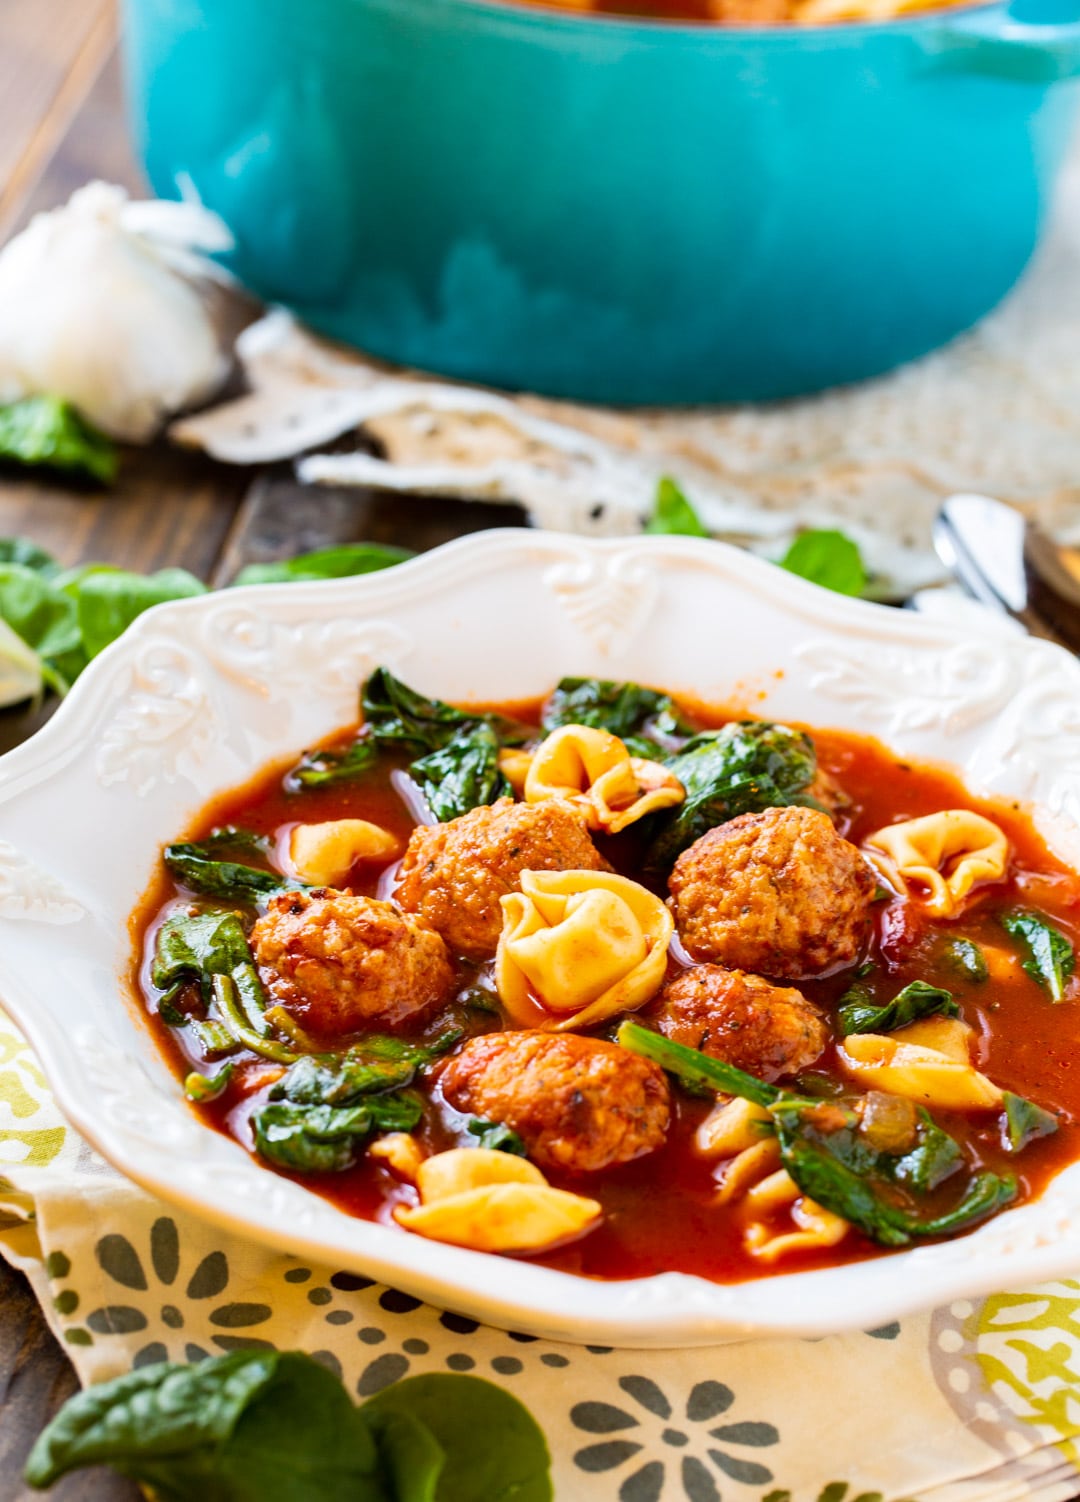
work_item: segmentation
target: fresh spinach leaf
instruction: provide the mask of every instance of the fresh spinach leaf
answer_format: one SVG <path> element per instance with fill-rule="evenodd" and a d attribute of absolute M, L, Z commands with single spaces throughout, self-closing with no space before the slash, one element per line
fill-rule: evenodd
<path fill-rule="evenodd" d="M 497 765 L 500 743 L 491 725 L 483 720 L 466 725 L 445 745 L 411 764 L 410 769 L 436 819 L 442 823 L 453 819 L 478 806 L 493 803 L 500 798 L 514 795 L 512 787 Z"/>
<path fill-rule="evenodd" d="M 148 576 L 104 565 L 89 565 L 58 577 L 57 584 L 76 604 L 82 646 L 88 659 L 92 659 L 119 637 L 138 616 L 155 605 L 207 593 L 207 586 L 183 568 L 166 568 Z"/>
<path fill-rule="evenodd" d="M 285 776 L 285 788 L 292 793 L 307 788 L 331 786 L 362 776 L 374 766 L 378 759 L 378 745 L 372 740 L 360 735 L 343 748 L 322 748 L 305 752 L 301 759 Z"/>
<path fill-rule="evenodd" d="M 709 531 L 702 522 L 693 506 L 674 479 L 665 476 L 658 481 L 653 514 L 643 530 L 648 534 L 659 535 L 686 535 L 698 537 L 710 537 Z"/>
<path fill-rule="evenodd" d="M 0 618 L 37 657 L 44 681 L 58 693 L 65 693 L 85 663 L 76 608 L 52 578 L 38 569 L 15 563 L 0 563 Z"/>
<path fill-rule="evenodd" d="M 806 1100 L 627 1020 L 620 1025 L 615 1041 L 693 1085 L 709 1085 L 717 1092 L 740 1096 L 765 1107 L 770 1112 L 780 1148 L 782 1164 L 805 1194 L 885 1246 L 907 1245 L 912 1238 L 945 1234 L 973 1223 L 1016 1198 L 1016 1180 L 987 1173 L 971 1175 L 960 1199 L 944 1214 L 927 1218 L 919 1212 L 918 1196 L 958 1170 L 962 1152 L 925 1112 L 921 1113 L 915 1147 L 899 1155 L 876 1150 L 859 1130 L 859 1113 L 841 1100 Z"/>
<path fill-rule="evenodd" d="M 677 755 L 666 758 L 664 765 L 678 778 L 687 793 L 683 804 L 654 817 L 654 836 L 645 859 L 652 870 L 667 870 L 681 853 L 710 829 L 743 813 L 760 811 L 768 807 L 814 803 L 807 792 L 817 773 L 815 745 L 804 732 L 766 722 L 750 721 L 730 724 L 717 731 L 704 732 L 692 738 Z"/>
<path fill-rule="evenodd" d="M 1031 1142 L 1052 1134 L 1058 1130 L 1059 1124 L 1057 1117 L 1029 1100 L 1006 1091 L 1003 1097 L 1003 1144 L 1006 1151 L 1015 1154 L 1020 1152 Z"/>
<path fill-rule="evenodd" d="M 14 563 L 31 569 L 42 574 L 46 577 L 54 577 L 60 573 L 60 566 L 51 555 L 28 538 L 18 536 L 7 538 L 0 538 L 0 564 Z"/>
<path fill-rule="evenodd" d="M 508 1391 L 479 1379 L 448 1373 L 434 1373 L 405 1379 L 383 1390 L 365 1403 L 361 1411 L 370 1423 L 392 1415 L 406 1415 L 424 1426 L 444 1452 L 445 1461 L 434 1492 L 434 1502 L 552 1502 L 551 1459 L 543 1433 L 527 1409 Z M 425 1502 L 422 1490 L 413 1497 L 402 1496 L 401 1502 Z"/>
<path fill-rule="evenodd" d="M 919 1019 L 935 1015 L 954 1018 L 960 1015 L 959 1006 L 948 991 L 917 980 L 906 985 L 891 1001 L 883 1005 L 878 1004 L 863 986 L 856 984 L 841 999 L 838 1018 L 843 1036 L 861 1033 L 887 1033 L 895 1031 Z"/>
<path fill-rule="evenodd" d="M 115 482 L 118 466 L 117 450 L 111 441 L 80 417 L 71 404 L 54 397 L 38 395 L 0 406 L 0 459 L 26 466 L 41 466 L 90 479 L 107 486 Z"/>
<path fill-rule="evenodd" d="M 942 950 L 943 959 L 958 975 L 969 981 L 977 983 L 985 982 L 988 977 L 988 970 L 982 950 L 973 940 L 965 937 L 958 937 L 946 941 Z"/>
<path fill-rule="evenodd" d="M 864 594 L 867 586 L 867 573 L 857 545 L 841 531 L 830 529 L 811 529 L 801 532 L 794 540 L 779 563 L 784 569 L 823 587 L 845 595 L 858 597 Z"/>
<path fill-rule="evenodd" d="M 527 1156 L 527 1149 L 521 1137 L 505 1124 L 474 1117 L 467 1125 L 467 1132 L 478 1139 L 475 1145 L 481 1148 L 505 1152 L 522 1157 Z"/>
<path fill-rule="evenodd" d="M 43 665 L 38 656 L 4 620 L 0 617 L 0 708 L 10 707 L 38 697 L 42 692 L 46 681 Z"/>
<path fill-rule="evenodd" d="M 1055 1003 L 1064 1000 L 1065 986 L 1075 969 L 1075 957 L 1073 947 L 1067 938 L 1042 914 L 1032 910 L 1016 909 L 1000 915 L 999 921 L 1007 933 L 1020 943 L 1027 957 L 1022 963 L 1022 968 L 1042 985 Z"/>
<path fill-rule="evenodd" d="M 79 1467 L 104 1463 L 152 1490 L 162 1502 L 328 1502 L 393 1502 L 371 1427 L 333 1374 L 305 1354 L 244 1350 L 187 1367 L 164 1363 L 142 1367 L 130 1374 L 79 1393 L 67 1403 L 35 1445 L 27 1464 L 26 1480 L 42 1489 Z"/>
<path fill-rule="evenodd" d="M 304 889 L 304 884 L 284 877 L 279 873 L 217 858 L 219 847 L 212 840 L 196 842 L 176 842 L 165 847 L 163 857 L 166 867 L 177 882 L 193 892 L 220 900 L 255 905 L 277 892 Z"/>
<path fill-rule="evenodd" d="M 365 1406 L 363 1416 L 371 1430 L 394 1502 L 439 1502 L 438 1484 L 446 1462 L 446 1453 L 428 1428 L 410 1413 L 404 1410 L 374 1411 Z"/>
<path fill-rule="evenodd" d="M 662 716 L 667 733 L 690 731 L 680 723 L 671 696 L 635 683 L 599 679 L 566 677 L 562 679 L 543 707 L 542 727 L 549 732 L 564 725 L 575 724 L 604 730 L 624 740 L 645 740 L 651 723 Z M 649 746 L 648 754 L 655 758 L 658 753 L 656 746 Z"/>
<path fill-rule="evenodd" d="M 318 580 L 357 576 L 382 570 L 410 559 L 416 555 L 407 550 L 374 543 L 362 543 L 335 546 L 312 551 L 289 559 L 245 565 L 232 581 L 234 586 L 281 582 Z"/>

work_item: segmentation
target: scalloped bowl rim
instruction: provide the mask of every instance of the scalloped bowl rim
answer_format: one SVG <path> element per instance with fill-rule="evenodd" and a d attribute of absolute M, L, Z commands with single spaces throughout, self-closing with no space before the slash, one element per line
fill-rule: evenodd
<path fill-rule="evenodd" d="M 879 1326 L 920 1308 L 1080 1271 L 1080 1163 L 1061 1171 L 1040 1199 L 1007 1212 L 965 1237 L 851 1265 L 722 1285 L 671 1271 L 625 1281 L 600 1281 L 440 1244 L 350 1216 L 268 1169 L 196 1118 L 123 985 L 126 919 L 152 875 L 153 852 L 214 794 L 348 721 L 358 673 L 384 654 L 424 686 L 460 699 L 506 699 L 505 684 L 524 678 L 537 694 L 570 671 L 627 677 L 654 652 L 671 656 L 681 611 L 695 629 L 668 672 L 638 672 L 645 680 L 715 698 L 742 676 L 737 666 L 759 653 L 743 686 L 757 712 L 867 730 L 899 749 L 959 768 L 973 790 L 1023 797 L 1060 853 L 1080 865 L 1080 701 L 1080 664 L 1059 649 L 1024 638 L 968 633 L 924 618 L 832 595 L 724 544 L 681 538 L 594 540 L 514 529 L 476 533 L 379 574 L 322 583 L 253 586 L 155 607 L 91 664 L 47 726 L 0 760 L 0 1000 L 29 1038 L 65 1116 L 117 1169 L 148 1191 L 226 1229 L 305 1258 L 357 1271 L 488 1323 L 564 1340 L 630 1346 L 696 1345 L 749 1337 L 808 1336 Z M 484 642 L 479 621 L 485 608 L 503 610 L 497 639 Z M 116 833 L 104 860 L 94 820 Z M 819 713 L 794 715 L 791 705 L 813 701 Z M 435 617 L 438 636 L 420 634 Z M 743 632 L 726 633 L 731 613 Z"/>

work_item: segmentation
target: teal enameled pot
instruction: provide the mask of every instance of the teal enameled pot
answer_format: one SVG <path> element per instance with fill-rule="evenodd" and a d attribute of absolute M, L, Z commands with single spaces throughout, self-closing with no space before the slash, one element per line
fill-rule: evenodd
<path fill-rule="evenodd" d="M 1024 0 L 874 24 L 744 30 L 607 18 L 476 0 L 124 0 L 126 53 L 132 117 L 152 186 L 164 197 L 194 191 L 227 222 L 237 240 L 232 269 L 260 295 L 287 303 L 318 329 L 391 360 L 481 382 L 609 403 L 671 403 L 774 398 L 868 377 L 933 348 L 974 323 L 1012 287 L 1036 244 L 1074 117 L 1080 57 L 1080 0 Z"/>

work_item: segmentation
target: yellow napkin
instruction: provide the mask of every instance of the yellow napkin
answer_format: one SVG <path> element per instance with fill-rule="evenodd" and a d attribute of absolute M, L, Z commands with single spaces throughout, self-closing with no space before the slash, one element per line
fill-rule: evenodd
<path fill-rule="evenodd" d="M 876 1330 L 814 1341 L 776 1341 L 701 1349 L 640 1352 L 558 1344 L 484 1327 L 352 1274 L 273 1252 L 217 1230 L 152 1198 L 114 1172 L 64 1123 L 25 1040 L 0 1012 L 0 1251 L 30 1278 L 47 1317 L 85 1382 L 100 1381 L 152 1360 L 191 1361 L 253 1344 L 304 1349 L 340 1373 L 350 1391 L 364 1398 L 410 1372 L 468 1371 L 505 1385 L 530 1407 L 549 1436 L 558 1502 L 810 1502 L 1068 1502 L 1080 1492 L 1080 1280 L 950 1306 Z"/>

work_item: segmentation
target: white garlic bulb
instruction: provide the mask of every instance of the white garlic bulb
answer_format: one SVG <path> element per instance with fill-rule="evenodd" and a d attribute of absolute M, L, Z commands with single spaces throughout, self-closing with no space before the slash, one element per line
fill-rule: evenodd
<path fill-rule="evenodd" d="M 154 217 L 140 216 L 121 188 L 94 182 L 75 193 L 65 207 L 39 215 L 0 252 L 0 403 L 44 393 L 68 399 L 88 421 L 117 440 L 149 442 L 169 415 L 209 399 L 223 383 L 232 363 L 203 297 L 179 267 L 176 246 L 153 231 Z M 157 224 L 185 216 L 200 230 L 215 220 L 197 207 L 155 204 Z"/>

